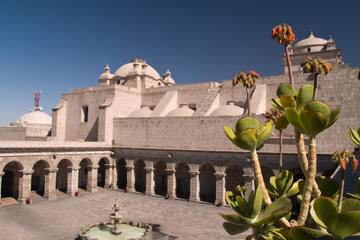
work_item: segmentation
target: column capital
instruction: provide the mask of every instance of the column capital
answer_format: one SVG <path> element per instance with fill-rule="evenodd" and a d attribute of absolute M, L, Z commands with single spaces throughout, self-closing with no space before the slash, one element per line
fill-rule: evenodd
<path fill-rule="evenodd" d="M 0 177 L 2 177 L 5 173 L 6 172 L 0 172 Z"/>
<path fill-rule="evenodd" d="M 133 170 L 134 168 L 134 166 L 125 166 L 126 170 L 129 171 Z"/>
<path fill-rule="evenodd" d="M 198 171 L 189 171 L 189 173 L 191 177 L 199 175 L 200 172 Z"/>
<path fill-rule="evenodd" d="M 144 167 L 144 169 L 146 172 L 150 172 L 154 171 L 154 168 L 152 167 Z"/>
<path fill-rule="evenodd" d="M 224 173 L 219 173 L 216 172 L 213 174 L 217 177 L 215 178 L 221 179 L 225 177 L 227 175 Z"/>
<path fill-rule="evenodd" d="M 44 168 L 44 171 L 51 173 L 53 172 L 57 172 L 58 170 L 58 168 Z"/>
<path fill-rule="evenodd" d="M 165 171 L 166 173 L 170 175 L 175 173 L 177 171 L 174 169 L 170 169 L 166 168 Z"/>
<path fill-rule="evenodd" d="M 23 174 L 24 175 L 29 175 L 35 172 L 33 171 L 35 170 L 19 170 L 18 172 Z"/>
<path fill-rule="evenodd" d="M 76 167 L 70 166 L 66 168 L 70 171 L 75 171 L 79 169 L 79 167 Z"/>

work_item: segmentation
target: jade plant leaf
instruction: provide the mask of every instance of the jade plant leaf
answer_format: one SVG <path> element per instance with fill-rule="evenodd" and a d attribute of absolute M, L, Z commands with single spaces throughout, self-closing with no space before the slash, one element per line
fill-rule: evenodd
<path fill-rule="evenodd" d="M 224 126 L 224 131 L 226 136 L 232 141 L 234 141 L 235 137 L 236 137 L 235 133 L 232 128 L 228 126 Z"/>
<path fill-rule="evenodd" d="M 250 117 L 246 117 L 239 119 L 236 125 L 236 133 L 239 133 L 244 130 L 251 129 L 255 129 L 257 133 L 261 133 L 262 132 L 264 127 L 262 123 L 257 120 L 256 118 Z"/>
<path fill-rule="evenodd" d="M 292 239 L 297 240 L 332 240 L 337 239 L 328 233 L 318 230 L 306 227 L 295 227 L 290 230 L 290 235 Z"/>
<path fill-rule="evenodd" d="M 257 145 L 257 131 L 254 129 L 247 129 L 243 131 L 242 131 L 235 137 L 234 142 L 237 146 L 243 149 L 251 151 L 255 150 Z"/>
<path fill-rule="evenodd" d="M 254 219 L 256 219 L 259 215 L 261 211 L 263 204 L 263 193 L 260 187 L 258 185 L 256 192 L 255 197 L 253 202 L 251 218 Z"/>
<path fill-rule="evenodd" d="M 223 226 L 227 233 L 231 234 L 229 235 L 234 235 L 247 231 L 250 227 L 250 225 L 246 224 L 238 225 L 240 224 L 234 224 L 229 222 L 225 222 L 224 221 Z"/>
<path fill-rule="evenodd" d="M 312 100 L 313 96 L 313 86 L 311 85 L 303 85 L 299 91 L 296 101 L 297 101 L 297 109 L 301 111 L 307 102 Z"/>
<path fill-rule="evenodd" d="M 283 95 L 282 97 L 281 95 L 280 102 L 283 107 L 283 108 L 290 107 L 294 107 L 295 109 L 296 105 L 296 99 L 295 101 L 294 97 L 286 95 Z"/>
<path fill-rule="evenodd" d="M 315 199 L 312 205 L 312 209 L 311 209 L 310 213 L 315 222 L 321 226 L 330 230 L 331 232 L 332 228 L 332 223 L 334 219 L 337 215 L 338 213 L 337 204 L 333 199 L 326 197 L 320 197 L 316 199 Z"/>
<path fill-rule="evenodd" d="M 280 99 L 272 99 L 271 102 L 272 106 L 277 109 L 282 110 L 284 110 L 283 106 L 281 104 Z"/>
<path fill-rule="evenodd" d="M 358 131 L 356 131 L 352 129 L 350 129 L 348 130 L 349 134 L 349 135 L 351 139 L 354 143 L 355 144 L 359 146 L 360 146 L 360 129 L 359 127 Z"/>
<path fill-rule="evenodd" d="M 336 198 L 339 191 L 339 185 L 336 180 L 328 178 L 324 176 L 318 176 L 320 177 L 316 177 L 315 179 L 321 192 L 321 195 L 335 199 Z"/>
<path fill-rule="evenodd" d="M 265 142 L 271 135 L 272 131 L 273 123 L 272 121 L 268 121 L 267 123 L 266 121 L 265 127 L 264 127 L 262 132 L 258 136 L 258 140 L 256 148 L 258 150 L 262 148 Z"/>
<path fill-rule="evenodd" d="M 276 221 L 285 216 L 291 211 L 292 205 L 291 201 L 289 198 L 285 197 L 281 197 L 268 206 L 264 211 L 261 217 L 257 220 L 257 224 L 268 224 Z"/>
<path fill-rule="evenodd" d="M 341 209 L 342 211 L 353 210 L 360 210 L 360 200 L 356 199 L 345 199 L 342 203 L 342 209 Z"/>
<path fill-rule="evenodd" d="M 220 216 L 225 220 L 232 223 L 237 224 L 249 224 L 251 223 L 251 219 L 249 218 L 247 218 L 239 214 L 225 214 L 219 213 Z"/>
<path fill-rule="evenodd" d="M 278 88 L 276 93 L 279 98 L 284 95 L 291 96 L 291 97 L 295 97 L 297 95 L 297 91 L 296 90 L 292 85 L 287 83 L 282 83 L 284 84 L 280 84 Z"/>
<path fill-rule="evenodd" d="M 332 223 L 332 232 L 337 236 L 343 238 L 341 239 L 348 237 L 359 234 L 360 232 L 360 210 L 348 210 L 342 212 L 335 217 Z"/>
<path fill-rule="evenodd" d="M 282 116 L 276 120 L 275 124 L 275 128 L 279 130 L 283 130 L 286 129 L 289 123 L 285 115 Z"/>

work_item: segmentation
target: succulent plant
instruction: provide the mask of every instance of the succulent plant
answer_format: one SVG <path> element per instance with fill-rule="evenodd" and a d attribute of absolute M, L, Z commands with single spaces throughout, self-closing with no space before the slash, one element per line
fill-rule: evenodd
<path fill-rule="evenodd" d="M 303 68 L 303 72 L 306 73 L 310 73 L 320 74 L 323 72 L 324 72 L 326 76 L 332 69 L 332 65 L 323 59 L 319 58 L 315 58 L 308 57 L 301 62 L 301 67 Z"/>
<path fill-rule="evenodd" d="M 277 39 L 278 43 L 281 44 L 292 44 L 295 40 L 295 35 L 292 30 L 291 26 L 290 26 L 287 24 L 282 24 L 275 26 L 272 30 L 272 31 L 271 35 L 272 39 Z"/>
<path fill-rule="evenodd" d="M 282 235 L 280 229 L 270 225 L 272 225 L 281 218 L 287 215 L 290 211 L 292 207 L 291 200 L 285 197 L 281 197 L 270 205 L 261 213 L 263 205 L 263 196 L 261 188 L 257 187 L 256 194 L 252 191 L 247 201 L 245 199 L 243 194 L 237 195 L 230 191 L 226 192 L 226 200 L 232 209 L 238 213 L 234 214 L 219 214 L 227 222 L 223 222 L 223 226 L 230 235 L 235 235 L 246 231 L 251 228 L 253 230 L 253 234 L 249 235 L 247 239 L 253 237 L 256 239 L 285 239 Z"/>
<path fill-rule="evenodd" d="M 280 172 L 278 176 L 274 176 L 270 177 L 270 184 L 268 188 L 268 191 L 271 196 L 276 198 L 285 197 L 290 197 L 298 193 L 299 189 L 298 185 L 299 181 L 293 183 L 293 175 L 290 171 L 286 170 L 281 172 Z"/>
<path fill-rule="evenodd" d="M 246 117 L 239 119 L 236 125 L 235 132 L 231 127 L 227 126 L 224 127 L 224 131 L 227 137 L 237 146 L 242 149 L 252 151 L 261 149 L 263 147 L 264 143 L 270 136 L 272 131 L 273 123 L 272 121 L 268 121 L 265 126 L 259 121 L 255 118 L 251 117 Z"/>
<path fill-rule="evenodd" d="M 315 180 L 319 189 L 321 192 L 321 196 L 328 197 L 329 197 L 335 200 L 338 200 L 339 189 L 339 185 L 337 181 L 333 179 L 323 176 L 319 176 L 315 178 Z M 300 180 L 298 183 L 299 192 L 302 193 L 304 188 L 304 180 Z M 301 202 L 302 200 L 302 196 L 300 193 L 297 197 L 298 201 Z"/>
<path fill-rule="evenodd" d="M 311 240 L 320 239 L 324 240 L 331 239 L 333 240 L 342 239 L 353 236 L 360 236 L 360 224 L 358 224 L 360 221 L 360 201 L 356 199 L 345 199 L 342 203 L 342 207 L 341 211 L 337 206 L 337 202 L 332 199 L 327 197 L 319 197 L 313 201 L 310 213 L 313 219 L 318 225 L 327 230 L 327 232 L 319 230 L 306 227 L 296 227 L 290 230 L 290 235 L 292 239 L 297 240 L 305 240 L 303 239 Z"/>
<path fill-rule="evenodd" d="M 355 144 L 358 146 L 360 146 L 360 128 L 356 131 L 352 129 L 349 129 L 348 131 L 351 139 L 354 143 Z"/>

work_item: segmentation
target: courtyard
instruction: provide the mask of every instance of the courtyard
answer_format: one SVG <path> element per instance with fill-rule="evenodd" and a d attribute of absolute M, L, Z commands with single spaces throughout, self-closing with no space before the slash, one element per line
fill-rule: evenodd
<path fill-rule="evenodd" d="M 30 240 L 61 239 L 75 239 L 82 228 L 90 225 L 108 220 L 108 215 L 114 211 L 111 208 L 114 202 L 117 197 L 121 206 L 121 213 L 126 221 L 130 220 L 160 225 L 159 230 L 162 233 L 153 233 L 155 239 L 200 239 L 240 239 L 245 238 L 238 235 L 235 237 L 231 237 L 226 233 L 222 227 L 222 220 L 217 213 L 232 213 L 233 211 L 227 207 L 217 207 L 209 204 L 193 203 L 181 200 L 168 200 L 158 197 L 152 197 L 141 194 L 107 190 L 103 190 L 95 193 L 83 193 L 76 197 L 65 197 L 50 201 L 34 200 L 33 204 L 27 205 L 16 204 L 14 205 L 4 206 L 0 208 L 0 225 L 1 239 L 26 239 Z"/>

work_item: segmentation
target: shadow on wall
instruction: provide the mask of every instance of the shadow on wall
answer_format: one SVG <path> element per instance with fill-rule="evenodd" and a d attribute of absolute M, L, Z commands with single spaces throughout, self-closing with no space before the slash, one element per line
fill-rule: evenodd
<path fill-rule="evenodd" d="M 98 141 L 98 126 L 99 118 L 97 118 L 92 127 L 91 130 L 90 130 L 88 135 L 85 139 L 85 141 Z"/>

